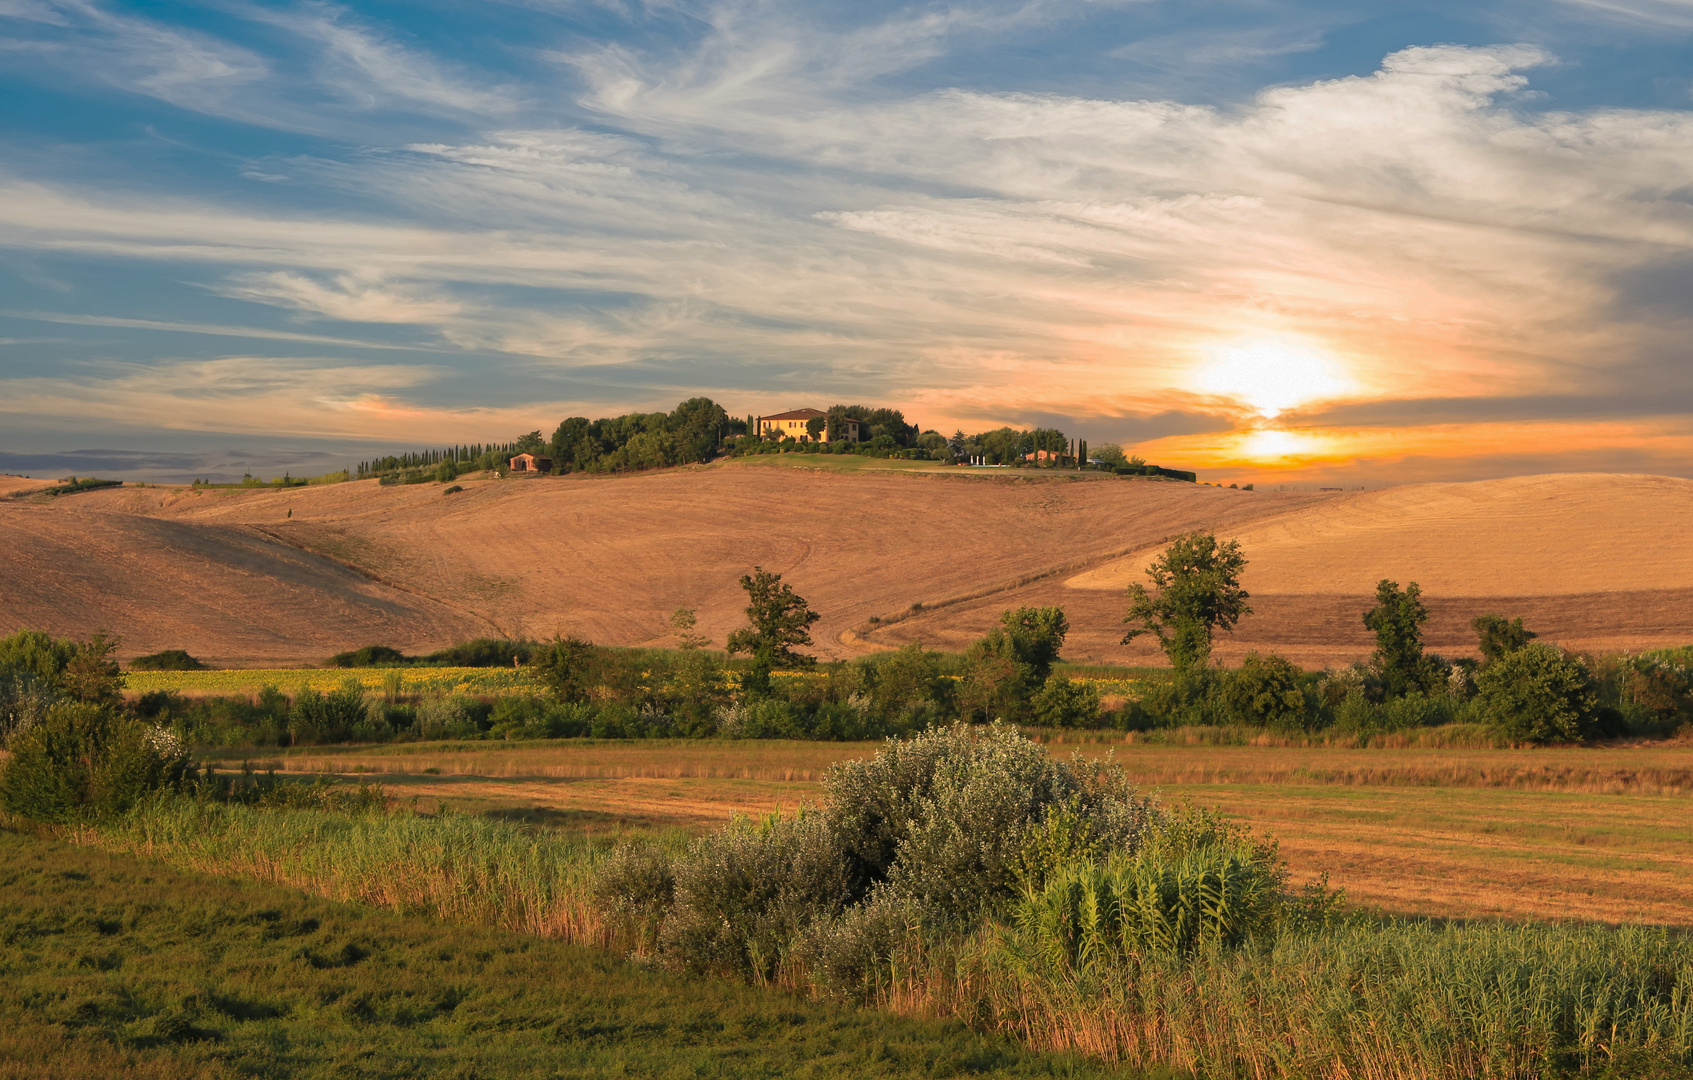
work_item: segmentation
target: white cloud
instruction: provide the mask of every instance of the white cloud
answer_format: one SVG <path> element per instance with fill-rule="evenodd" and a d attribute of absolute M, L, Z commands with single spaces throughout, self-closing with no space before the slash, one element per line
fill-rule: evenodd
<path fill-rule="evenodd" d="M 321 43 L 339 92 L 491 117 L 474 135 L 364 153 L 341 163 L 292 162 L 289 182 L 356 196 L 382 208 L 329 216 L 17 181 L 0 186 L 0 242 L 9 247 L 204 265 L 219 293 L 329 320 L 421 324 L 463 349 L 520 352 L 537 365 L 668 364 L 692 386 L 733 385 L 745 370 L 792 372 L 796 381 L 906 400 L 939 417 L 1003 417 L 1027 410 L 1108 413 L 1220 407 L 1188 386 L 1187 372 L 1216 340 L 1293 334 L 1323 343 L 1370 396 L 1580 392 L 1628 354 L 1637 329 L 1606 317 L 1614 275 L 1693 247 L 1686 177 L 1693 174 L 1693 121 L 1686 112 L 1633 110 L 1539 113 L 1517 107 L 1531 72 L 1551 58 L 1533 47 L 1412 48 L 1390 55 L 1373 75 L 1276 88 L 1231 108 L 1045 94 L 858 91 L 884 73 L 918 65 L 956 34 L 1050 16 L 1039 9 L 925 11 L 845 34 L 803 33 L 768 5 L 719 7 L 705 43 L 679 58 L 611 48 L 571 57 L 600 128 L 513 122 L 519 99 L 493 83 L 428 63 L 328 8 L 286 15 L 291 31 Z"/>
<path fill-rule="evenodd" d="M 122 12 L 90 0 L 9 0 L 0 6 L 0 22 L 10 20 L 13 36 L 0 45 L 18 62 L 53 69 L 72 81 L 94 79 L 130 92 L 154 97 L 183 109 L 279 129 L 357 137 L 375 133 L 362 116 L 394 111 L 477 120 L 509 114 L 519 103 L 509 87 L 462 72 L 354 22 L 342 9 L 318 3 L 287 10 L 255 5 L 233 5 L 227 12 L 282 29 L 306 48 L 303 56 L 266 56 L 213 35 Z"/>
<path fill-rule="evenodd" d="M 249 8 L 248 13 L 256 20 L 270 23 L 320 45 L 317 85 L 332 88 L 358 107 L 402 106 L 491 117 L 510 112 L 516 103 L 511 91 L 464 73 L 454 72 L 427 54 L 409 49 L 369 28 L 358 26 L 346 10 L 323 4 L 310 4 L 296 11 Z"/>
<path fill-rule="evenodd" d="M 463 306 L 458 302 L 417 287 L 364 279 L 356 274 L 340 274 L 327 281 L 312 276 L 284 271 L 239 274 L 219 289 L 224 295 L 292 308 L 301 312 L 338 321 L 385 323 L 435 324 L 457 315 Z"/>
<path fill-rule="evenodd" d="M 13 35 L 4 46 L 15 62 L 53 65 L 78 79 L 92 80 L 154 97 L 186 109 L 219 114 L 230 112 L 232 98 L 271 73 L 267 62 L 252 52 L 202 33 L 168 26 L 152 20 L 115 13 L 87 0 L 26 0 L 0 6 L 0 20 L 12 20 Z"/>

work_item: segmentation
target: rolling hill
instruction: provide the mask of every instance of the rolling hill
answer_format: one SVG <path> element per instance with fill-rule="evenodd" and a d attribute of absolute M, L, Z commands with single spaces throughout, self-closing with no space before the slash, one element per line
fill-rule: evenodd
<path fill-rule="evenodd" d="M 1522 616 L 1547 638 L 1582 648 L 1634 648 L 1693 640 L 1693 482 L 1645 475 L 1552 476 L 1341 494 L 1251 492 L 1110 477 L 875 470 L 832 472 L 733 462 L 628 476 L 465 480 L 452 496 L 437 484 L 385 487 L 369 482 L 291 489 L 198 490 L 124 487 L 45 500 L 28 496 L 0 501 L 0 632 L 24 625 L 72 635 L 104 629 L 123 635 L 125 656 L 174 646 L 229 664 L 296 664 L 372 641 L 420 651 L 473 635 L 573 633 L 606 644 L 664 643 L 673 608 L 697 608 L 701 629 L 718 643 L 743 620 L 738 577 L 756 564 L 780 572 L 825 616 L 814 630 L 820 654 L 842 656 L 913 640 L 956 649 L 981 633 L 1006 606 L 1062 603 L 1073 625 L 1068 659 L 1141 663 L 1157 656 L 1150 645 L 1120 646 L 1122 593 L 1169 536 L 1199 527 L 1242 539 L 1255 612 L 1219 650 L 1225 658 L 1268 647 L 1309 665 L 1350 660 L 1369 651 L 1360 616 L 1379 577 L 1420 581 L 1433 613 L 1429 637 L 1434 648 L 1459 653 L 1474 644 L 1467 621 L 1482 610 Z"/>

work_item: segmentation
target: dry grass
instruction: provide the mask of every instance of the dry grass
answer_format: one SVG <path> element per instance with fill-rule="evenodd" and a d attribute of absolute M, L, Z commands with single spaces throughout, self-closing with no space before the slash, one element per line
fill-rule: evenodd
<path fill-rule="evenodd" d="M 378 641 L 412 651 L 494 629 L 545 636 L 558 628 L 606 644 L 668 643 L 668 615 L 679 606 L 697 608 L 701 630 L 719 643 L 744 620 L 745 599 L 736 581 L 755 564 L 781 572 L 825 617 L 813 632 L 825 654 L 850 654 L 838 635 L 870 618 L 1088 558 L 1102 558 L 1195 527 L 1238 523 L 1316 501 L 1315 494 L 1261 495 L 1186 485 L 869 470 L 847 473 L 731 464 L 625 476 L 462 480 L 463 492 L 444 498 L 442 484 L 380 487 L 373 481 L 281 490 L 115 489 L 41 505 L 0 503 L 0 575 L 35 584 L 0 596 L 0 630 L 27 624 L 66 635 L 103 626 L 124 636 L 127 655 L 171 647 L 249 665 L 319 661 L 334 651 Z"/>
<path fill-rule="evenodd" d="M 374 481 L 283 490 L 110 489 L 53 501 L 0 500 L 0 575 L 15 585 L 0 594 L 0 632 L 26 625 L 72 635 L 103 628 L 122 634 L 129 655 L 177 646 L 225 664 L 297 664 L 377 641 L 415 652 L 475 634 L 571 632 L 604 644 L 665 644 L 672 609 L 697 608 L 701 630 L 718 643 L 744 619 L 737 578 L 755 564 L 781 572 L 825 617 L 814 630 L 821 654 L 842 656 L 913 640 L 960 649 L 1017 604 L 1063 604 L 1071 618 L 1070 659 L 1120 664 L 1158 661 L 1152 642 L 1120 645 L 1124 585 L 1138 577 L 1161 541 L 1203 527 L 1244 542 L 1255 612 L 1217 652 L 1231 662 L 1249 649 L 1272 649 L 1310 666 L 1362 658 L 1372 643 L 1360 620 L 1378 577 L 1422 583 L 1432 614 L 1426 641 L 1447 654 L 1473 650 L 1469 620 L 1484 610 L 1522 616 L 1548 640 L 1597 651 L 1693 641 L 1693 481 L 1651 476 L 1550 476 L 1333 495 L 1255 492 L 1064 474 L 778 468 L 735 462 L 621 477 L 465 479 L 462 492 L 445 498 L 440 484 L 380 488 Z"/>
<path fill-rule="evenodd" d="M 1112 753 L 1146 790 L 1219 807 L 1277 835 L 1297 878 L 1329 871 L 1355 902 L 1393 912 L 1452 917 L 1567 918 L 1693 926 L 1693 801 L 1693 745 L 1662 744 L 1594 749 L 1509 750 L 1158 746 L 1120 741 L 1049 742 L 1056 755 Z M 833 761 L 871 756 L 877 745 L 788 742 L 588 742 L 515 744 L 422 744 L 400 747 L 298 749 L 256 763 L 292 771 L 378 778 L 399 795 L 491 815 L 596 830 L 669 825 L 704 831 L 736 813 L 754 815 L 819 801 L 821 775 Z"/>

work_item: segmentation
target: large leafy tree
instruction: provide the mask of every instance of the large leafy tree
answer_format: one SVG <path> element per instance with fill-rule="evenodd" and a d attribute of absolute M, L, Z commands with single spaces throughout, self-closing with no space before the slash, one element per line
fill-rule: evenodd
<path fill-rule="evenodd" d="M 749 692 L 769 692 L 769 673 L 775 668 L 803 666 L 814 662 L 814 658 L 794 651 L 796 647 L 812 645 L 809 627 L 821 618 L 789 585 L 782 583 L 780 575 L 755 566 L 752 573 L 741 578 L 739 583 L 749 596 L 747 611 L 749 626 L 730 634 L 726 644 L 730 653 L 748 653 L 754 661 L 745 686 Z"/>
<path fill-rule="evenodd" d="M 1370 663 L 1380 677 L 1387 695 L 1391 697 L 1428 690 L 1441 678 L 1438 664 L 1424 654 L 1420 633 L 1430 614 L 1421 600 L 1420 586 L 1414 581 L 1402 590 L 1397 583 L 1383 578 L 1376 589 L 1376 606 L 1363 616 L 1364 625 L 1375 634 L 1376 644 Z"/>
<path fill-rule="evenodd" d="M 705 397 L 697 397 L 680 403 L 668 417 L 668 427 L 673 439 L 673 464 L 709 461 L 717 451 L 723 430 L 728 420 L 726 411 L 714 401 Z"/>
<path fill-rule="evenodd" d="M 1144 633 L 1154 635 L 1180 677 L 1205 667 L 1208 662 L 1216 630 L 1232 630 L 1241 618 L 1253 612 L 1247 601 L 1251 595 L 1240 586 L 1239 577 L 1247 563 L 1237 540 L 1219 542 L 1212 533 L 1195 532 L 1178 537 L 1145 571 L 1155 587 L 1151 591 L 1137 582 L 1128 589 L 1130 606 L 1124 622 L 1131 626 L 1122 639 L 1125 644 Z"/>
<path fill-rule="evenodd" d="M 1514 742 L 1541 744 L 1577 742 L 1599 734 L 1601 714 L 1594 677 L 1580 661 L 1549 645 L 1534 642 L 1509 652 L 1483 670 L 1478 680 L 1482 713 L 1500 734 Z"/>

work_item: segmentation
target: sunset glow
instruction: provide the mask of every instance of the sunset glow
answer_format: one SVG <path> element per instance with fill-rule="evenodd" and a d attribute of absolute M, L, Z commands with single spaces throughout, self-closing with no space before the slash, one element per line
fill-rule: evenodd
<path fill-rule="evenodd" d="M 1272 340 L 1247 342 L 1215 347 L 1210 360 L 1195 372 L 1195 388 L 1208 393 L 1234 398 L 1252 407 L 1260 415 L 1270 419 L 1291 408 L 1314 402 L 1339 398 L 1357 389 L 1353 381 L 1335 360 L 1300 344 Z"/>
<path fill-rule="evenodd" d="M 924 429 L 1052 428 L 1177 468 L 1384 483 L 1593 466 L 1693 473 L 1679 449 L 1693 390 L 1687 269 L 1693 222 L 1672 192 L 1693 172 L 1693 101 L 1685 93 L 1693 26 L 1661 4 L 1553 4 L 1519 43 L 1493 0 L 1427 18 L 1300 3 L 1183 5 L 974 1 L 931 7 L 780 5 L 611 6 L 591 19 L 548 5 L 470 9 L 281 3 L 224 10 L 33 0 L 0 8 L 16 117 L 0 138 L 0 470 L 150 477 L 337 469 L 349 459 L 442 441 L 505 441 L 572 416 L 612 416 L 708 395 L 735 415 L 841 402 L 898 408 Z"/>

